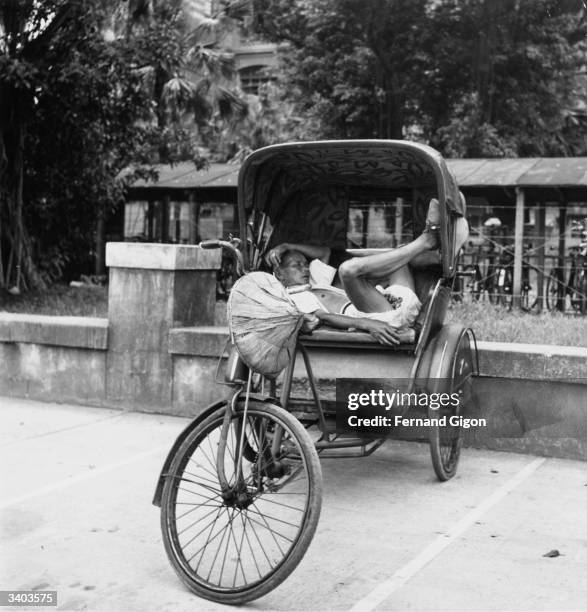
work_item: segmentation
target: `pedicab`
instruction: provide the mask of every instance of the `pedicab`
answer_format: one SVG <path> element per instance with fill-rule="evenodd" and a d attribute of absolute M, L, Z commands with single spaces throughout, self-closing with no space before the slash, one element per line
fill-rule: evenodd
<path fill-rule="evenodd" d="M 458 227 L 465 215 L 465 201 L 440 154 L 430 147 L 405 141 L 366 140 L 291 143 L 266 147 L 251 154 L 241 166 L 238 184 L 240 239 L 207 241 L 203 248 L 223 248 L 233 255 L 239 275 L 228 301 L 229 355 L 220 361 L 230 393 L 197 416 L 178 437 L 163 465 L 153 503 L 161 508 L 161 526 L 165 548 L 172 566 L 186 586 L 201 597 L 226 604 L 242 604 L 263 596 L 284 581 L 302 559 L 315 533 L 322 502 L 321 456 L 369 455 L 388 438 L 390 433 L 339 432 L 313 372 L 313 365 L 335 360 L 334 371 L 348 377 L 362 368 L 373 378 L 405 378 L 411 391 L 425 385 L 428 392 L 459 392 L 462 402 L 444 409 L 444 416 L 459 417 L 470 400 L 471 377 L 478 373 L 476 345 L 473 331 L 460 324 L 444 324 L 459 247 Z M 272 247 L 283 242 L 311 242 L 326 245 L 341 259 L 358 254 L 364 246 L 390 246 L 389 226 L 417 236 L 423 232 L 429 198 L 438 198 L 441 214 L 438 253 L 413 273 L 422 306 L 409 341 L 393 346 L 381 345 L 368 333 L 321 328 L 299 334 L 305 319 L 267 270 L 265 256 Z M 461 429 L 457 419 L 454 426 L 427 426 L 432 463 L 439 481 L 447 480 L 455 474 L 461 447 Z M 309 401 L 293 397 L 294 373 L 303 366 L 313 410 L 302 411 L 297 404 Z M 379 214 L 379 243 L 368 242 L 372 224 L 365 218 L 367 211 Z M 425 409 L 430 417 L 438 415 L 438 407 Z M 395 212 L 390 220 L 389 205 Z"/>

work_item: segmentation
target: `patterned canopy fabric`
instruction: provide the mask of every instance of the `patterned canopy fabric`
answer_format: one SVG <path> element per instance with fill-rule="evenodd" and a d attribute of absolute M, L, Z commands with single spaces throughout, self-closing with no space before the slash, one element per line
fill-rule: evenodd
<path fill-rule="evenodd" d="M 275 145 L 254 151 L 243 163 L 239 176 L 239 214 L 243 236 L 246 229 L 246 220 L 253 210 L 265 213 L 276 228 L 276 235 L 292 235 L 300 226 L 306 229 L 313 228 L 320 238 L 330 227 L 332 235 L 321 241 L 331 247 L 339 247 L 340 235 L 348 206 L 348 198 L 343 196 L 346 189 L 359 187 L 364 188 L 409 190 L 413 195 L 413 218 L 423 223 L 430 198 L 437 197 L 441 204 L 441 252 L 444 276 L 450 277 L 454 272 L 455 256 L 453 247 L 455 218 L 465 216 L 465 204 L 455 180 L 441 155 L 435 150 L 427 146 L 407 141 L 362 140 L 358 141 L 323 141 Z"/>

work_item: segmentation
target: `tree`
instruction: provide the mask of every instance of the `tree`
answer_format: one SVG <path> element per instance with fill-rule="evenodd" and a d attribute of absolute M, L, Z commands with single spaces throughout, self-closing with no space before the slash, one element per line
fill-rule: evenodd
<path fill-rule="evenodd" d="M 422 0 L 350 0 L 305 2 L 300 0 L 290 5 L 259 0 L 256 10 L 263 15 L 260 29 L 274 40 L 287 37 L 288 46 L 283 53 L 285 79 L 300 112 L 321 120 L 324 136 L 349 138 L 362 137 L 401 138 L 405 129 L 415 120 L 414 108 L 423 75 L 420 54 L 410 54 L 421 34 L 426 2 Z"/>
<path fill-rule="evenodd" d="M 262 147 L 286 141 L 298 141 L 315 139 L 320 137 L 320 126 L 317 121 L 308 119 L 296 114 L 294 106 L 291 101 L 287 99 L 286 92 L 271 81 L 260 86 L 258 94 L 248 96 L 248 116 L 241 122 L 225 125 L 220 134 L 213 152 L 221 159 L 230 160 L 234 163 L 241 161 L 252 151 Z"/>
<path fill-rule="evenodd" d="M 19 289 L 41 285 L 62 275 L 68 266 L 71 272 L 93 256 L 100 255 L 102 248 L 92 249 L 94 238 L 100 243 L 106 216 L 122 202 L 124 186 L 138 174 L 150 174 L 150 164 L 190 159 L 205 164 L 201 149 L 208 131 L 212 133 L 218 120 L 243 113 L 245 106 L 219 79 L 219 74 L 229 75 L 230 61 L 223 59 L 207 34 L 218 20 L 210 20 L 197 31 L 189 27 L 180 2 L 93 0 L 2 0 L 0 7 L 0 271 L 0 287 Z M 121 176 L 121 171 L 132 163 L 135 171 Z M 115 30 L 122 23 L 122 35 Z"/>
<path fill-rule="evenodd" d="M 157 131 L 150 123 L 150 100 L 142 88 L 141 79 L 134 68 L 134 49 L 125 40 L 105 41 L 101 26 L 104 13 L 97 8 L 83 7 L 78 4 L 46 50 L 33 113 L 30 119 L 26 147 L 24 197 L 26 203 L 25 222 L 31 233 L 34 261 L 44 280 L 57 279 L 65 272 L 70 275 L 88 272 L 95 261 L 100 269 L 103 263 L 102 229 L 109 214 L 122 202 L 124 184 L 133 177 L 127 174 L 119 181 L 118 174 L 132 162 L 150 163 L 150 150 L 159 143 Z"/>
<path fill-rule="evenodd" d="M 422 111 L 427 120 L 424 130 L 431 143 L 449 154 L 460 156 L 501 156 L 576 155 L 585 152 L 586 124 L 577 103 L 582 98 L 580 72 L 585 70 L 585 60 L 587 56 L 585 10 L 579 2 L 563 2 L 552 0 L 446 0 L 434 6 L 430 16 L 433 27 L 423 45 L 430 59 L 428 95 L 422 99 Z"/>
<path fill-rule="evenodd" d="M 219 40 L 226 20 L 238 18 L 242 2 L 225 2 L 216 15 L 208 16 L 195 13 L 189 6 L 195 3 L 178 0 L 168 0 L 164 2 L 138 3 L 134 12 L 127 14 L 124 25 L 125 39 L 133 43 L 136 50 L 137 69 L 153 102 L 154 120 L 163 138 L 159 147 L 158 163 L 172 163 L 190 157 L 190 150 L 197 165 L 205 164 L 198 147 L 212 147 L 223 123 L 245 119 L 248 110 L 246 102 L 234 86 L 235 69 L 233 56 L 219 48 Z"/>
<path fill-rule="evenodd" d="M 28 128 L 34 112 L 35 98 L 42 80 L 38 66 L 54 37 L 70 17 L 71 7 L 69 3 L 46 2 L 38 4 L 32 1 L 4 0 L 0 6 L 0 286 L 18 288 L 23 284 L 42 282 L 33 263 L 31 239 L 24 223 L 23 185 L 24 181 L 25 143 Z"/>
<path fill-rule="evenodd" d="M 282 52 L 283 71 L 282 84 L 298 114 L 319 123 L 321 137 L 352 138 L 356 137 L 411 138 L 431 143 L 445 153 L 462 156 L 563 155 L 584 153 L 586 128 L 584 102 L 586 9 L 580 0 L 405 0 L 256 0 L 259 29 L 274 41 L 288 41 Z"/>

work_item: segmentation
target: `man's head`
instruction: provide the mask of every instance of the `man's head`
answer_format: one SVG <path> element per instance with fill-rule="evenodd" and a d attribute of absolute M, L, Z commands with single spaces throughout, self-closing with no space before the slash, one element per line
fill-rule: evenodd
<path fill-rule="evenodd" d="M 282 255 L 279 265 L 275 268 L 274 273 L 277 279 L 286 287 L 307 284 L 310 278 L 309 265 L 308 261 L 304 254 L 296 250 L 289 250 Z"/>

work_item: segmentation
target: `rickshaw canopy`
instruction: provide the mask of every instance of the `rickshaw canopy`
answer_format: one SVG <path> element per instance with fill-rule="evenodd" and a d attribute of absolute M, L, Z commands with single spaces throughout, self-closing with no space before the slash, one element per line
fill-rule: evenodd
<path fill-rule="evenodd" d="M 439 152 L 428 146 L 408 141 L 386 140 L 346 140 L 279 144 L 258 149 L 246 159 L 240 170 L 238 184 L 238 206 L 241 236 L 247 236 L 247 222 L 254 214 L 265 213 L 274 227 L 281 227 L 280 236 L 290 236 L 295 225 L 306 224 L 307 228 L 319 226 L 323 229 L 321 241 L 330 247 L 345 234 L 349 198 L 344 196 L 350 188 L 401 190 L 411 192 L 415 236 L 422 231 L 430 197 L 437 197 L 441 206 L 441 243 L 440 250 L 443 276 L 451 278 L 455 273 L 454 224 L 457 217 L 466 216 L 465 202 L 455 180 Z"/>

